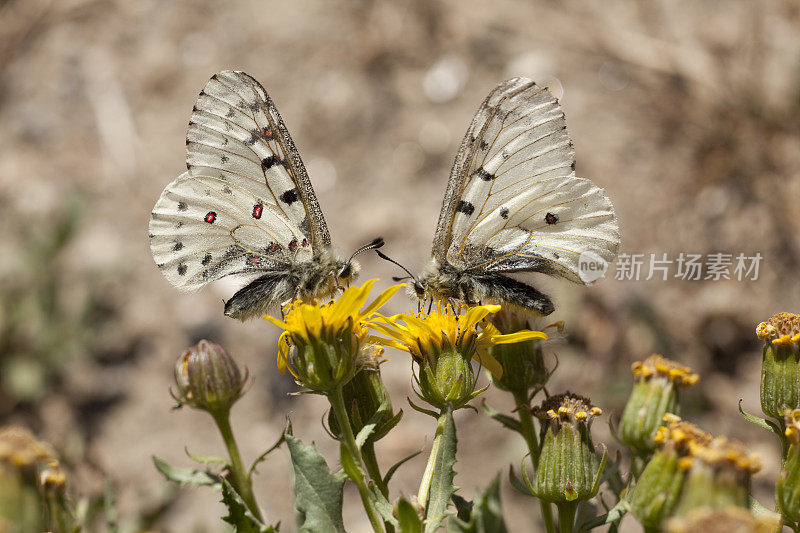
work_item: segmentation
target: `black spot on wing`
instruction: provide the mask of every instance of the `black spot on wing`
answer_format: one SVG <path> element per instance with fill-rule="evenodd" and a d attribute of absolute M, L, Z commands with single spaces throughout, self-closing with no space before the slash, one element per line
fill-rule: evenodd
<path fill-rule="evenodd" d="M 470 203 L 463 200 L 460 200 L 456 207 L 456 212 L 460 212 L 468 216 L 474 212 L 474 206 Z"/>
<path fill-rule="evenodd" d="M 184 263 L 180 263 L 177 268 L 177 270 L 178 274 L 182 276 L 186 274 L 187 268 L 186 264 Z"/>
<path fill-rule="evenodd" d="M 552 213 L 548 212 L 545 217 L 545 222 L 549 225 L 553 225 L 557 223 L 559 219 L 558 216 Z"/>
<path fill-rule="evenodd" d="M 477 176 L 484 181 L 491 181 L 493 180 L 497 177 L 487 171 L 482 167 L 481 166 L 476 173 Z"/>
<path fill-rule="evenodd" d="M 262 170 L 266 171 L 271 168 L 277 164 L 282 164 L 278 157 L 273 154 L 262 160 L 261 163 Z"/>
<path fill-rule="evenodd" d="M 181 211 L 185 211 L 188 209 L 188 205 L 184 202 L 183 201 L 179 201 L 178 204 L 178 210 Z"/>
<path fill-rule="evenodd" d="M 506 207 L 502 207 L 499 214 L 504 219 L 508 219 L 509 211 L 510 210 Z"/>
<path fill-rule="evenodd" d="M 299 200 L 298 190 L 295 188 L 286 191 L 279 196 L 280 200 L 290 206 L 294 202 Z"/>
<path fill-rule="evenodd" d="M 179 251 L 184 248 L 184 244 L 181 242 L 179 241 L 175 243 L 173 247 L 173 251 Z"/>
<path fill-rule="evenodd" d="M 212 256 L 210 253 L 206 253 L 204 257 L 201 262 L 201 263 L 203 266 L 208 265 L 211 261 L 212 260 Z"/>

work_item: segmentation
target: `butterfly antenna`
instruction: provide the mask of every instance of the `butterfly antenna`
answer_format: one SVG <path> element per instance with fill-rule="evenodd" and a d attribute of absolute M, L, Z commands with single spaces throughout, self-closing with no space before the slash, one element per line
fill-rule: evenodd
<path fill-rule="evenodd" d="M 412 279 L 416 282 L 418 281 L 414 275 L 404 266 L 396 261 L 392 259 L 382 252 L 380 251 L 375 252 L 379 255 L 379 257 L 394 264 L 398 266 L 409 275 L 405 277 L 393 277 L 392 279 L 395 281 L 401 281 L 407 279 Z"/>
<path fill-rule="evenodd" d="M 348 263 L 352 261 L 357 255 L 363 252 L 370 250 L 377 249 L 383 246 L 386 243 L 382 237 L 378 237 L 356 250 L 349 258 Z"/>

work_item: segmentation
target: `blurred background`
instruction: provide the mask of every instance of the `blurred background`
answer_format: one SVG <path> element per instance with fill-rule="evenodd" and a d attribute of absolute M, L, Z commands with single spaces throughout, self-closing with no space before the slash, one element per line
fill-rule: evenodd
<path fill-rule="evenodd" d="M 757 414 L 760 353 L 754 326 L 775 313 L 800 308 L 800 3 L 794 0 L 740 1 L 475 2 L 426 0 L 265 2 L 62 0 L 0 0 L 0 424 L 22 423 L 59 448 L 75 491 L 97 497 L 108 478 L 115 488 L 122 532 L 141 526 L 164 532 L 222 532 L 220 496 L 203 490 L 175 490 L 152 468 L 151 455 L 189 467 L 184 448 L 198 455 L 223 454 L 222 443 L 205 412 L 171 411 L 172 364 L 184 348 L 204 337 L 222 344 L 256 376 L 255 386 L 233 411 L 233 423 L 246 459 L 252 460 L 277 438 L 289 413 L 299 438 L 316 443 L 332 465 L 339 452 L 320 426 L 325 403 L 311 396 L 286 396 L 295 386 L 275 369 L 277 328 L 259 319 L 243 324 L 222 316 L 223 302 L 235 289 L 224 281 L 197 293 L 181 294 L 168 284 L 151 260 L 147 236 L 149 213 L 164 186 L 184 170 L 185 129 L 196 95 L 214 71 L 241 68 L 262 82 L 279 108 L 305 162 L 338 249 L 343 256 L 379 234 L 387 240 L 386 253 L 416 271 L 426 262 L 454 153 L 479 103 L 500 80 L 517 75 L 533 78 L 560 96 L 576 151 L 577 172 L 605 188 L 619 214 L 623 254 L 645 254 L 640 280 L 615 280 L 616 263 L 605 279 L 587 288 L 538 277 L 535 284 L 553 296 L 566 328 L 565 341 L 551 348 L 560 363 L 548 389 L 586 394 L 614 421 L 630 391 L 630 363 L 657 351 L 687 364 L 702 375 L 701 385 L 688 393 L 684 415 L 710 431 L 744 440 L 766 463 L 755 488 L 766 503 L 778 469 L 775 439 L 741 420 L 736 403 Z M 458 483 L 465 498 L 524 455 L 524 443 L 483 415 L 467 410 L 458 413 L 459 443 Z M 409 356 L 394 352 L 382 368 L 397 407 L 406 407 L 401 428 L 377 446 L 386 465 L 431 443 L 432 421 L 408 409 L 404 398 L 411 393 Z M 675 260 L 680 253 L 762 255 L 758 280 L 681 280 L 673 262 L 667 280 L 647 278 L 650 254 Z M 270 518 L 292 531 L 288 461 L 281 450 L 260 467 L 255 489 Z M 535 531 L 539 512 L 505 483 L 502 491 L 508 524 L 515 531 Z M 394 489 L 413 494 L 425 464 L 425 453 L 399 470 Z M 380 276 L 383 288 L 398 271 L 372 254 L 364 254 L 362 280 Z M 357 494 L 346 492 L 345 521 L 351 531 L 364 531 Z M 601 417 L 595 439 L 618 449 Z M 488 402 L 509 411 L 509 399 L 489 389 Z M 410 305 L 401 295 L 392 304 L 396 312 Z"/>

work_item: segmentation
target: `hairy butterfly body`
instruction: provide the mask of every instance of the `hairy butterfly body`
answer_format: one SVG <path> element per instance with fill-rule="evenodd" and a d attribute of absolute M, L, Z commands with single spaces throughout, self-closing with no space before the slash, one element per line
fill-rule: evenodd
<path fill-rule="evenodd" d="M 583 283 L 591 282 L 580 270 L 581 256 L 588 253 L 609 264 L 616 256 L 620 240 L 617 221 L 611 202 L 603 191 L 587 179 L 574 176 L 574 154 L 561 107 L 549 91 L 524 78 L 513 78 L 498 85 L 487 97 L 474 117 L 456 157 L 444 199 L 433 244 L 432 260 L 409 291 L 419 298 L 452 299 L 471 305 L 481 302 L 505 302 L 543 316 L 555 310 L 550 298 L 530 285 L 509 277 L 510 273 L 540 272 Z"/>
<path fill-rule="evenodd" d="M 156 264 L 170 283 L 179 289 L 193 290 L 226 276 L 238 274 L 258 276 L 226 302 L 225 314 L 234 318 L 244 319 L 260 315 L 294 298 L 320 298 L 332 295 L 340 287 L 350 282 L 358 273 L 358 263 L 338 258 L 332 248 L 329 232 L 304 166 L 280 115 L 263 87 L 254 79 L 241 71 L 221 71 L 211 78 L 200 93 L 191 115 L 186 137 L 187 171 L 166 187 L 154 207 L 149 224 L 150 247 Z"/>

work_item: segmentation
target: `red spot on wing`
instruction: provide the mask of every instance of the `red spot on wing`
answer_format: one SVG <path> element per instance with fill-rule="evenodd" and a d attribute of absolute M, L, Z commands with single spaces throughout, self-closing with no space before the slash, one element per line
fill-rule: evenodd
<path fill-rule="evenodd" d="M 296 250 L 298 246 L 298 242 L 297 239 L 293 239 L 288 245 L 289 250 L 294 251 Z"/>
<path fill-rule="evenodd" d="M 554 224 L 559 221 L 558 220 L 558 216 L 552 213 L 548 212 L 545 217 L 545 219 L 546 223 L 550 225 Z"/>
<path fill-rule="evenodd" d="M 215 212 L 211 211 L 206 214 L 204 218 L 205 222 L 210 223 L 214 223 L 216 219 L 217 216 Z"/>
<path fill-rule="evenodd" d="M 271 140 L 273 137 L 273 132 L 270 127 L 265 127 L 263 130 L 264 137 L 269 140 Z"/>
<path fill-rule="evenodd" d="M 258 219 L 260 219 L 262 215 L 263 211 L 263 204 L 258 203 L 254 205 L 252 213 L 253 218 Z"/>
<path fill-rule="evenodd" d="M 307 247 L 310 245 L 305 237 L 302 241 L 302 245 L 303 247 Z"/>

